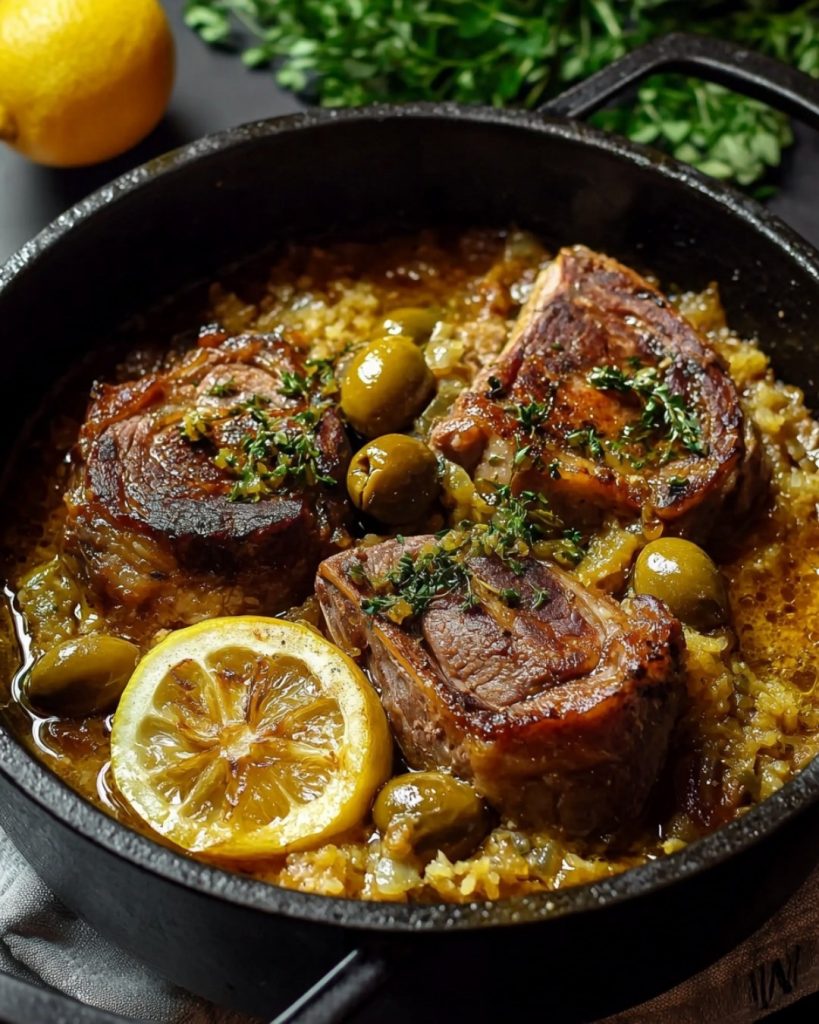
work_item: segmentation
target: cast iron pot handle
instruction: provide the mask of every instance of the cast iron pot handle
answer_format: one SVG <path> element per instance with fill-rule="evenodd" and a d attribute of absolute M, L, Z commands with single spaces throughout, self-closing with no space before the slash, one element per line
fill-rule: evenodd
<path fill-rule="evenodd" d="M 355 1008 L 384 983 L 387 975 L 387 965 L 383 958 L 360 949 L 352 951 L 318 981 L 302 996 L 272 1020 L 269 1024 L 336 1024 L 345 1020 Z"/>
<path fill-rule="evenodd" d="M 591 114 L 624 90 L 651 74 L 662 71 L 683 72 L 723 85 L 765 102 L 819 129 L 819 81 L 773 58 L 765 56 L 735 43 L 696 34 L 674 33 L 651 42 L 619 59 L 541 106 L 538 111 L 551 115 L 576 118 Z"/>

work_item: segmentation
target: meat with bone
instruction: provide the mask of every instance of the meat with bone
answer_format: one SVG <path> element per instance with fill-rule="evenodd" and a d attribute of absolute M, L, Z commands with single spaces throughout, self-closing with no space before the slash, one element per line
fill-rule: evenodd
<path fill-rule="evenodd" d="M 502 354 L 458 398 L 449 414 L 435 425 L 430 442 L 442 455 L 466 468 L 477 482 L 508 485 L 514 473 L 516 488 L 545 492 L 555 508 L 575 523 L 596 522 L 607 510 L 626 518 L 660 519 L 667 532 L 702 537 L 710 531 L 722 507 L 738 514 L 754 502 L 764 478 L 760 447 L 751 424 L 745 419 L 736 389 L 718 355 L 656 288 L 629 268 L 581 246 L 562 250 L 555 261 L 541 273 Z"/>
<path fill-rule="evenodd" d="M 348 504 L 341 485 L 350 450 L 343 426 L 329 403 L 316 402 L 302 356 L 279 337 L 209 335 L 169 369 L 127 383 L 97 386 L 81 432 L 71 486 L 67 494 L 66 552 L 73 555 L 98 602 L 123 633 L 135 638 L 218 614 L 277 613 L 308 595 L 318 561 L 347 543 Z"/>
<path fill-rule="evenodd" d="M 513 570 L 496 556 L 469 555 L 419 614 L 395 622 L 368 603 L 395 571 L 421 565 L 425 554 L 440 558 L 434 537 L 417 537 L 339 553 L 320 564 L 316 590 L 333 640 L 361 656 L 374 681 L 406 760 L 412 768 L 446 767 L 468 780 L 506 816 L 520 824 L 555 825 L 569 835 L 584 835 L 614 828 L 639 813 L 663 763 L 681 695 L 680 661 L 684 645 L 680 624 L 661 603 L 649 597 L 636 597 L 626 607 L 587 589 L 560 568 L 529 558 Z"/>

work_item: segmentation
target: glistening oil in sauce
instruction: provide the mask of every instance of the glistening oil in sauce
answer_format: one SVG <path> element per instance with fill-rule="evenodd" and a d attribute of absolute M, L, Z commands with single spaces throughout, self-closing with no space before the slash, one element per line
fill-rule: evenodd
<path fill-rule="evenodd" d="M 762 439 L 773 472 L 771 498 L 736 550 L 721 559 L 728 581 L 734 629 L 710 634 L 687 633 L 688 704 L 675 733 L 668 765 L 642 820 L 618 836 L 568 844 L 553 836 L 499 826 L 472 859 L 402 890 L 387 866 L 373 863 L 373 828 L 369 822 L 320 849 L 241 868 L 280 884 L 333 895 L 452 900 L 505 896 L 596 879 L 673 850 L 736 816 L 780 786 L 819 751 L 818 647 L 812 623 L 819 620 L 818 432 L 797 390 L 774 382 L 760 350 L 734 337 L 724 324 L 715 289 L 677 297 L 685 314 L 708 335 L 728 363 Z M 175 344 L 189 346 L 199 324 L 217 320 L 230 332 L 294 330 L 324 358 L 342 359 L 350 339 L 375 336 L 389 308 L 435 304 L 446 311 L 434 354 L 440 391 L 452 400 L 477 369 L 498 351 L 547 253 L 525 233 L 473 232 L 455 236 L 428 232 L 387 243 L 294 248 L 268 265 L 234 273 L 195 308 L 167 312 L 145 325 L 109 360 L 66 388 L 64 407 L 44 410 L 39 429 L 19 464 L 5 504 L 0 574 L 8 583 L 0 639 L 4 723 L 39 759 L 100 808 L 144 832 L 150 832 L 117 795 L 108 764 L 111 715 L 74 720 L 42 714 L 25 700 L 25 677 L 29 659 L 71 635 L 106 628 L 105 615 L 91 603 L 80 582 L 81 570 L 62 555 L 63 495 L 71 472 L 70 455 L 93 376 L 125 380 L 153 369 L 181 327 L 188 330 Z M 314 606 L 297 613 L 315 617 Z"/>

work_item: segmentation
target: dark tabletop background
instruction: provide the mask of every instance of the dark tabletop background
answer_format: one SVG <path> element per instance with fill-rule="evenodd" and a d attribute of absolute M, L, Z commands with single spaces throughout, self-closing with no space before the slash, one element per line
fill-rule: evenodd
<path fill-rule="evenodd" d="M 294 97 L 277 89 L 270 73 L 248 71 L 234 55 L 207 48 L 182 22 L 183 0 L 164 0 L 176 36 L 178 62 L 176 86 L 168 114 L 158 128 L 140 146 L 113 161 L 88 169 L 56 170 L 32 165 L 10 150 L 0 145 L 0 263 L 71 204 L 125 171 L 151 157 L 210 132 L 257 119 L 294 112 L 301 106 Z M 797 144 L 789 151 L 775 181 L 779 191 L 767 205 L 808 240 L 819 246 L 819 134 L 797 126 Z M 819 1018 L 819 1000 L 812 998 L 776 1016 L 777 1023 Z"/>

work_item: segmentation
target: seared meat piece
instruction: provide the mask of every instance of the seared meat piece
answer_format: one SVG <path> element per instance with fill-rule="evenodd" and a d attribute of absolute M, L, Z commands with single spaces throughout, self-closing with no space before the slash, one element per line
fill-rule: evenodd
<path fill-rule="evenodd" d="M 716 353 L 653 286 L 627 267 L 582 247 L 563 249 L 555 261 L 542 272 L 503 352 L 458 398 L 450 414 L 433 428 L 431 442 L 443 455 L 465 467 L 477 479 L 505 485 L 515 473 L 515 488 L 541 491 L 574 522 L 596 522 L 605 510 L 629 519 L 638 515 L 663 521 L 667 532 L 703 535 L 710 531 L 721 507 L 731 498 L 733 514 L 753 503 L 762 474 L 758 444 L 751 425 L 745 420 L 734 384 Z"/>
<path fill-rule="evenodd" d="M 411 768 L 449 767 L 457 775 L 472 780 L 480 792 L 505 815 L 521 824 L 552 824 L 575 836 L 609 830 L 639 813 L 663 763 L 681 692 L 680 659 L 684 642 L 679 622 L 654 598 L 637 597 L 625 609 L 606 596 L 588 590 L 559 568 L 528 558 L 517 575 L 497 557 L 467 556 L 463 564 L 468 581 L 436 596 L 420 614 L 399 624 L 378 613 L 368 615 L 366 602 L 403 556 L 434 550 L 435 538 L 418 537 L 340 553 L 321 563 L 316 589 L 332 638 L 347 650 L 359 652 L 378 688 L 393 730 Z M 471 588 L 473 607 L 464 608 Z"/>
<path fill-rule="evenodd" d="M 65 543 L 67 552 L 77 557 L 81 570 L 107 615 L 129 636 L 142 639 L 162 627 L 174 627 L 218 614 L 279 611 L 308 595 L 317 563 L 346 542 L 347 502 L 340 486 L 349 456 L 348 442 L 340 420 L 327 403 L 311 405 L 302 357 L 279 337 L 208 335 L 170 369 L 125 384 L 97 386 L 80 437 L 72 484 L 65 499 L 68 510 Z"/>

